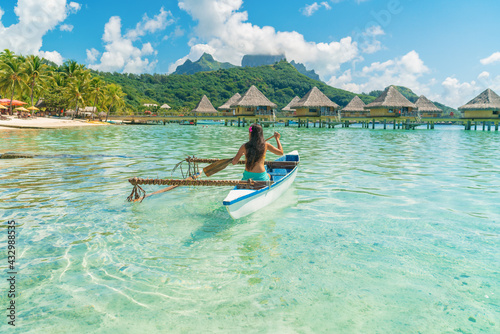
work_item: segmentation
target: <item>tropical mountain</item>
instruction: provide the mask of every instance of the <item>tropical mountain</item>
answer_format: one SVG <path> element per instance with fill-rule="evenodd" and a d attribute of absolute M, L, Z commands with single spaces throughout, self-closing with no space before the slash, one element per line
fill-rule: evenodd
<path fill-rule="evenodd" d="M 358 95 L 366 103 L 373 101 L 374 97 L 361 94 L 356 94 L 344 90 L 331 87 L 320 81 L 312 79 L 302 74 L 288 62 L 283 60 L 276 64 L 256 67 L 237 67 L 207 72 L 199 72 L 190 75 L 132 74 L 106 73 L 98 73 L 107 81 L 121 85 L 126 95 L 123 99 L 131 106 L 137 108 L 144 103 L 151 102 L 160 105 L 166 103 L 171 106 L 173 110 L 181 110 L 186 111 L 194 108 L 203 95 L 207 96 L 215 107 L 220 106 L 236 93 L 244 94 L 253 84 L 272 101 L 277 104 L 279 108 L 283 108 L 296 96 L 303 96 L 315 85 L 333 101 L 342 106 L 347 105 L 354 96 Z"/>
<path fill-rule="evenodd" d="M 289 63 L 293 66 L 302 74 L 307 76 L 312 79 L 319 81 L 321 81 L 320 77 L 319 76 L 315 71 L 316 70 L 307 70 L 305 66 L 304 65 L 300 63 L 295 63 L 293 60 Z"/>
<path fill-rule="evenodd" d="M 212 55 L 205 53 L 200 57 L 200 59 L 194 62 L 188 59 L 182 65 L 178 66 L 173 74 L 194 74 L 200 72 L 206 72 L 232 68 L 237 66 L 227 62 L 223 63 L 215 60 Z M 245 55 L 242 60 L 242 67 L 258 67 L 268 65 L 272 65 L 278 62 L 286 59 L 284 55 L 272 56 L 274 55 Z M 311 78 L 312 79 L 320 81 L 320 77 L 316 74 L 314 70 L 307 70 L 305 66 L 300 63 L 296 63 L 293 61 L 289 63 L 296 68 L 301 73 Z"/>
<path fill-rule="evenodd" d="M 245 67 L 257 67 L 267 65 L 271 65 L 286 59 L 285 55 L 245 55 L 242 59 L 242 66 Z"/>
<path fill-rule="evenodd" d="M 415 94 L 412 90 L 406 87 L 400 86 L 394 86 L 397 90 L 411 102 L 414 103 L 418 100 L 419 96 Z M 452 112 L 457 115 L 458 114 L 457 110 L 445 105 L 438 102 L 433 102 L 438 108 L 442 109 L 444 114 L 447 115 L 451 113 L 449 112 Z M 378 90 L 374 90 L 367 94 L 367 95 L 375 97 L 378 97 L 383 91 Z"/>
<path fill-rule="evenodd" d="M 212 55 L 205 53 L 200 57 L 200 59 L 194 62 L 188 59 L 182 65 L 178 66 L 176 70 L 173 74 L 192 74 L 200 72 L 215 71 L 221 69 L 226 69 L 236 67 L 236 65 L 233 65 L 227 62 L 222 63 L 215 60 Z"/>

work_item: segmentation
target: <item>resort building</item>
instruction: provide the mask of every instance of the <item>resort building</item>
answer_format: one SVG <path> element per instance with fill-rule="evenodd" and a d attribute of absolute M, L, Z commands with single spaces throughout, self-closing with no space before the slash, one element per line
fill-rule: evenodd
<path fill-rule="evenodd" d="M 291 109 L 290 106 L 297 103 L 300 99 L 298 96 L 295 96 L 290 102 L 287 106 L 282 109 L 283 112 L 289 112 L 289 113 L 297 111 L 295 109 Z"/>
<path fill-rule="evenodd" d="M 164 104 L 159 108 L 162 109 L 171 109 L 171 108 L 168 104 Z"/>
<path fill-rule="evenodd" d="M 385 117 L 416 116 L 416 106 L 402 95 L 394 86 L 389 86 L 378 98 L 364 108 L 370 110 L 369 117 Z"/>
<path fill-rule="evenodd" d="M 241 97 L 242 96 L 238 93 L 236 93 L 226 102 L 224 104 L 217 108 L 219 111 L 233 115 L 235 115 L 235 108 L 231 108 L 231 105 L 237 102 Z"/>
<path fill-rule="evenodd" d="M 423 95 L 421 95 L 415 104 L 417 108 L 417 110 L 421 117 L 440 117 L 442 114 L 442 109 L 438 108 L 433 102 L 428 99 Z"/>
<path fill-rule="evenodd" d="M 316 87 L 313 87 L 304 97 L 297 102 L 290 105 L 290 108 L 296 110 L 296 116 L 335 116 L 335 110 L 339 108 L 339 107 L 336 103 L 332 101 Z"/>
<path fill-rule="evenodd" d="M 197 114 L 201 113 L 202 114 L 217 114 L 217 111 L 209 100 L 205 94 L 202 98 L 197 105 L 192 111 L 193 113 Z"/>
<path fill-rule="evenodd" d="M 458 108 L 463 114 L 463 118 L 498 118 L 500 109 L 500 96 L 490 89 L 486 89 L 486 90 L 465 105 Z"/>
<path fill-rule="evenodd" d="M 366 104 L 357 96 L 355 96 L 348 104 L 348 105 L 341 110 L 341 116 L 344 117 L 367 117 L 369 113 L 369 111 L 365 109 Z"/>
<path fill-rule="evenodd" d="M 259 115 L 272 115 L 274 109 L 278 106 L 272 102 L 263 95 L 256 87 L 252 85 L 248 91 L 237 101 L 233 103 L 230 107 L 235 109 L 235 116 L 246 115 L 250 116 Z"/>

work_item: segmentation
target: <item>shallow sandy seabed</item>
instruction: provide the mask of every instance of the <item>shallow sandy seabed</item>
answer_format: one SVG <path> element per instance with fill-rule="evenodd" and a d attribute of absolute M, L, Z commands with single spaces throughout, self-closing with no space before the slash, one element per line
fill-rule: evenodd
<path fill-rule="evenodd" d="M 40 117 L 32 119 L 20 119 L 12 117 L 8 120 L 0 120 L 0 130 L 10 130 L 18 128 L 22 129 L 23 128 L 47 129 L 56 128 L 77 127 L 88 126 L 107 125 L 107 123 L 100 122 L 96 121 L 92 122 L 88 122 L 83 120 L 74 120 L 62 118 L 63 119 L 54 118 L 50 118 Z"/>

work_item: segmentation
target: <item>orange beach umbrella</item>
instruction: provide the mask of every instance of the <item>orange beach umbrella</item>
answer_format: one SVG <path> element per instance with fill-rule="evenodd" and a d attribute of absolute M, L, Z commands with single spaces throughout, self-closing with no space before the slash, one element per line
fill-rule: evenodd
<path fill-rule="evenodd" d="M 12 100 L 12 106 L 21 106 L 27 104 L 27 103 L 20 101 L 16 100 Z M 10 105 L 11 104 L 11 100 L 9 99 L 0 99 L 0 104 L 6 105 Z"/>

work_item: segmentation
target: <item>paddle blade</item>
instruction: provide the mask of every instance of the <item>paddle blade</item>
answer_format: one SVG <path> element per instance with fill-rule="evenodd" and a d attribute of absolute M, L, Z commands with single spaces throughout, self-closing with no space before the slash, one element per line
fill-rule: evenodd
<path fill-rule="evenodd" d="M 203 169 L 204 172 L 207 177 L 209 177 L 214 174 L 224 169 L 231 163 L 233 159 L 231 158 L 229 159 L 223 159 L 211 164 Z"/>

